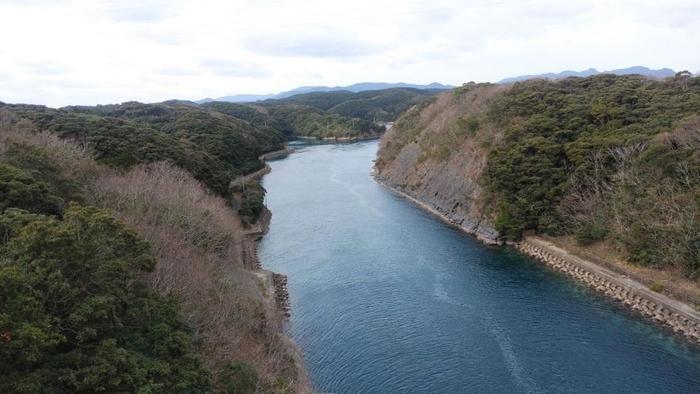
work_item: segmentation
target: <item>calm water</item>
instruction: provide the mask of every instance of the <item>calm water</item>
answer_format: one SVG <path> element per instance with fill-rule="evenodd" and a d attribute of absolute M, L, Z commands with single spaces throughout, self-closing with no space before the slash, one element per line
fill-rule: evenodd
<path fill-rule="evenodd" d="M 308 146 L 286 159 L 271 163 L 273 171 L 264 178 L 267 203 L 273 213 L 270 231 L 260 244 L 260 255 L 265 267 L 288 275 L 292 314 L 288 330 L 303 350 L 313 382 L 319 391 L 343 393 L 370 392 L 505 392 L 700 392 L 700 352 L 582 287 L 509 250 L 486 247 L 452 229 L 375 183 L 369 174 L 377 147 L 376 141 L 345 145 Z"/>

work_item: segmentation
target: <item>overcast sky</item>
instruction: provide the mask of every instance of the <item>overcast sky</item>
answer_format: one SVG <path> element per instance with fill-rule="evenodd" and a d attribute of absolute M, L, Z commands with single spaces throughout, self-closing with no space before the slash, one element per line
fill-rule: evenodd
<path fill-rule="evenodd" d="M 568 1 L 538 0 L 477 0 L 465 1 L 419 0 L 300 0 L 208 1 L 122 0 L 118 1 L 0 0 L 0 101 L 38 103 L 53 106 L 123 102 L 130 100 L 153 102 L 172 98 L 196 99 L 242 93 L 273 93 L 304 85 L 342 85 L 367 81 L 459 84 L 469 81 L 496 81 L 508 76 L 594 67 L 603 70 L 639 65 L 700 71 L 700 0 Z"/>

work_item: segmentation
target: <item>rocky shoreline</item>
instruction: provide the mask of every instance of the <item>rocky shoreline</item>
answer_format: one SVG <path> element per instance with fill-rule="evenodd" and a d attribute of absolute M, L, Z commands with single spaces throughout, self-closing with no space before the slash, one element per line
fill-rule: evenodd
<path fill-rule="evenodd" d="M 268 232 L 272 214 L 270 210 L 266 208 L 256 223 L 247 230 L 241 245 L 243 262 L 244 266 L 252 271 L 258 276 L 265 295 L 263 302 L 266 313 L 273 316 L 272 322 L 276 320 L 279 333 L 297 368 L 297 391 L 303 393 L 312 392 L 311 384 L 306 370 L 302 352 L 298 345 L 284 332 L 283 323 L 290 315 L 289 296 L 287 288 L 287 276 L 264 269 L 258 255 L 257 249 L 259 240 Z M 266 165 L 265 170 L 260 176 L 270 172 L 270 167 Z"/>
<path fill-rule="evenodd" d="M 384 187 L 388 190 L 410 201 L 422 209 L 434 215 L 445 223 L 482 242 L 488 245 L 500 245 L 504 243 L 498 239 L 498 235 L 494 228 L 480 219 L 466 221 L 465 218 L 451 218 L 448 214 L 443 212 L 438 208 L 419 200 L 411 195 L 392 186 L 375 173 L 373 176 L 377 183 Z"/>
<path fill-rule="evenodd" d="M 642 284 L 623 275 L 616 273 L 587 260 L 574 255 L 538 237 L 528 236 L 520 242 L 508 244 L 517 250 L 603 294 L 621 303 L 631 310 L 663 326 L 667 327 L 680 336 L 700 345 L 700 313 L 687 304 L 650 290 Z M 450 218 L 436 208 L 411 196 L 404 192 L 396 189 L 374 174 L 375 180 L 381 185 L 396 194 L 410 201 L 422 209 L 436 216 L 448 224 L 488 245 L 504 245 L 492 231 L 482 231 L 479 226 L 468 227 Z"/>

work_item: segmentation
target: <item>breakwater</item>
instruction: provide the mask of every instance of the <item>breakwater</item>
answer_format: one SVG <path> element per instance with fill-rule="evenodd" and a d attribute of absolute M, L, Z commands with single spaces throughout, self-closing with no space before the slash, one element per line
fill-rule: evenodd
<path fill-rule="evenodd" d="M 700 313 L 689 306 L 666 296 L 652 291 L 640 283 L 572 254 L 543 239 L 529 235 L 521 241 L 512 245 L 518 250 L 598 291 L 622 303 L 631 309 L 652 320 L 695 342 L 700 343 Z"/>

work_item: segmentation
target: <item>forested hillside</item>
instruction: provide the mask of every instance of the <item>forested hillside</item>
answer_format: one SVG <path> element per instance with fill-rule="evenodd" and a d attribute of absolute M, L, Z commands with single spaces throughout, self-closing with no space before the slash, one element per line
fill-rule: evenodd
<path fill-rule="evenodd" d="M 258 391 L 292 392 L 309 388 L 299 358 L 282 333 L 282 316 L 263 278 L 271 274 L 257 269 L 250 253 L 249 224 L 243 223 L 240 216 L 253 223 L 259 215 L 244 201 L 238 213 L 232 200 L 238 191 L 229 189 L 231 177 L 261 167 L 256 155 L 285 140 L 280 134 L 261 135 L 245 122 L 193 108 L 130 103 L 122 106 L 52 109 L 42 107 L 1 105 L 0 112 L 0 299 L 0 357 L 4 371 L 0 392 L 212 392 L 250 393 Z M 262 201 L 262 189 L 252 188 L 256 200 Z"/>
<path fill-rule="evenodd" d="M 126 103 L 125 104 L 90 107 L 70 107 L 55 109 L 40 106 L 18 105 L 7 105 L 1 106 L 8 114 L 31 121 L 38 129 L 54 132 L 61 136 L 91 146 L 99 162 L 118 167 L 128 167 L 132 165 L 166 160 L 189 171 L 212 190 L 223 196 L 229 196 L 229 184 L 234 177 L 263 168 L 263 163 L 257 158 L 264 152 L 282 148 L 285 141 L 284 136 L 272 130 L 260 130 L 239 119 L 191 106 L 181 105 Z"/>
<path fill-rule="evenodd" d="M 585 78 L 570 78 L 559 81 L 532 80 L 511 85 L 469 84 L 441 96 L 435 103 L 407 112 L 384 138 L 377 166 L 380 176 L 397 187 L 435 201 L 447 212 L 456 210 L 494 225 L 503 239 L 516 240 L 526 231 L 557 236 L 571 234 L 582 244 L 609 243 L 622 252 L 627 260 L 640 265 L 678 269 L 688 277 L 700 276 L 700 162 L 700 79 L 680 72 L 673 79 L 653 80 L 640 76 L 601 75 Z M 446 176 L 451 176 L 450 189 L 428 188 L 448 181 Z M 450 194 L 450 200 L 438 200 L 441 193 Z"/>
<path fill-rule="evenodd" d="M 271 104 L 267 105 L 249 104 L 240 104 L 224 102 L 210 102 L 201 105 L 209 109 L 245 120 L 257 128 L 264 130 L 273 130 L 291 139 L 302 137 L 350 139 L 357 139 L 375 137 L 384 131 L 384 127 L 371 121 L 353 117 L 348 117 L 309 106 L 296 104 Z"/>
<path fill-rule="evenodd" d="M 275 105 L 279 103 L 291 103 L 313 107 L 350 118 L 359 118 L 368 121 L 378 121 L 387 122 L 396 120 L 400 114 L 415 105 L 429 100 L 437 94 L 444 91 L 435 89 L 394 88 L 390 89 L 355 92 L 345 91 L 325 92 L 316 92 L 297 95 L 279 100 L 268 100 L 261 103 L 263 105 Z"/>

